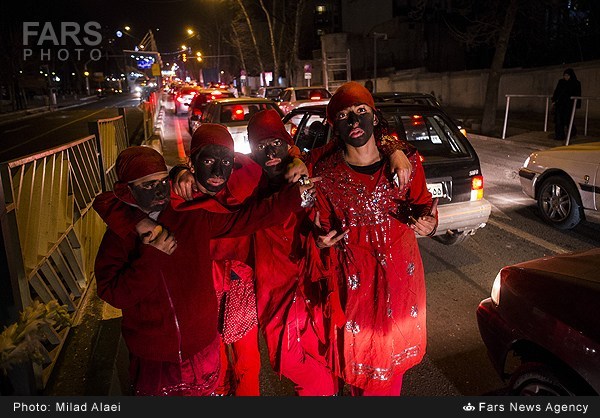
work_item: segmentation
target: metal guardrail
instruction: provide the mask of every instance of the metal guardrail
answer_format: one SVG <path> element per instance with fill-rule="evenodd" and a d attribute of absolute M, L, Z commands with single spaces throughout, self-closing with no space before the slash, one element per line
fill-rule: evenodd
<path fill-rule="evenodd" d="M 17 313 L 37 301 L 44 303 L 55 300 L 74 313 L 77 321 L 80 305 L 92 279 L 96 254 L 106 228 L 105 224 L 92 208 L 93 201 L 100 192 L 110 190 L 116 178 L 115 165 L 118 154 L 130 145 L 123 110 L 120 116 L 92 122 L 88 125 L 91 135 L 46 151 L 0 164 L 0 224 L 4 250 L 8 266 L 8 278 L 0 276 L 0 282 L 7 281 L 12 291 L 13 305 L 7 307 L 10 316 L 15 320 Z M 45 329 L 44 361 L 41 365 L 29 363 L 21 365 L 32 392 L 44 389 L 70 329 Z M 152 123 L 157 119 L 157 95 L 147 104 Z"/>
<path fill-rule="evenodd" d="M 507 125 L 511 98 L 540 98 L 545 99 L 544 132 L 547 132 L 548 118 L 550 107 L 550 100 L 553 95 L 536 95 L 514 94 L 505 94 L 506 100 L 505 115 L 502 135 L 502 139 L 506 138 Z M 589 113 L 589 100 L 600 100 L 600 97 L 582 96 L 572 96 L 573 104 L 565 145 L 569 145 L 575 115 L 577 108 L 577 104 L 579 100 L 585 101 L 584 133 L 587 136 Z"/>
<path fill-rule="evenodd" d="M 73 142 L 38 154 L 0 164 L 0 220 L 15 308 L 21 311 L 35 300 L 47 303 L 53 299 L 66 306 L 69 312 L 76 311 L 92 277 L 95 258 L 100 241 L 105 230 L 105 224 L 91 208 L 94 198 L 101 190 L 97 143 L 95 136 L 91 135 Z M 46 332 L 46 360 L 43 365 L 31 364 L 37 390 L 45 386 L 68 332 L 68 328 L 58 333 L 51 329 Z"/>

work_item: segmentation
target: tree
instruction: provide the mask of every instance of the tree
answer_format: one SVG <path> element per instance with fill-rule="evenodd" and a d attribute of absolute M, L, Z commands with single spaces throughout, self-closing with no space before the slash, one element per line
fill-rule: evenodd
<path fill-rule="evenodd" d="M 460 12 L 466 21 L 464 29 L 452 24 L 451 29 L 455 37 L 461 41 L 468 47 L 473 47 L 479 45 L 490 45 L 494 48 L 494 52 L 488 75 L 482 120 L 482 133 L 487 134 L 494 133 L 500 80 L 511 34 L 520 5 L 520 0 L 509 0 L 509 2 L 498 0 L 483 3 L 472 0 L 463 1 L 463 7 Z"/>
<path fill-rule="evenodd" d="M 256 54 L 256 57 L 258 61 L 261 77 L 261 84 L 265 86 L 264 73 L 264 67 L 260 52 L 253 27 L 252 22 L 245 6 L 242 0 L 236 0 L 243 13 L 245 18 Z"/>

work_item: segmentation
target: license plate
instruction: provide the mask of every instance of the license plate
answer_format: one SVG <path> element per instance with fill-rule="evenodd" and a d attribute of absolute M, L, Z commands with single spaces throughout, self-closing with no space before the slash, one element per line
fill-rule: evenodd
<path fill-rule="evenodd" d="M 447 196 L 444 192 L 444 188 L 442 183 L 430 183 L 432 184 L 427 184 L 427 187 L 430 193 L 432 194 L 432 198 L 442 198 Z"/>

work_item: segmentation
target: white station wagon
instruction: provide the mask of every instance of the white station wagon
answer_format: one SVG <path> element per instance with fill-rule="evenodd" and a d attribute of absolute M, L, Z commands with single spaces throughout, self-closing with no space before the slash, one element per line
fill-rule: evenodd
<path fill-rule="evenodd" d="M 597 215 L 600 205 L 600 142 L 593 142 L 581 144 L 555 147 L 545 150 L 533 152 L 525 161 L 519 172 L 521 186 L 524 193 L 537 201 L 541 217 L 548 223 L 559 229 L 572 229 L 585 219 L 587 214 L 595 212 Z"/>

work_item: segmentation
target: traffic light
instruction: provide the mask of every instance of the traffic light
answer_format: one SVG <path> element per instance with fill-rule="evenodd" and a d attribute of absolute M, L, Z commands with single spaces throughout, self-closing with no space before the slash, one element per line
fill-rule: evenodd
<path fill-rule="evenodd" d="M 185 62 L 187 61 L 187 55 L 188 54 L 184 53 L 182 55 L 182 61 Z"/>

